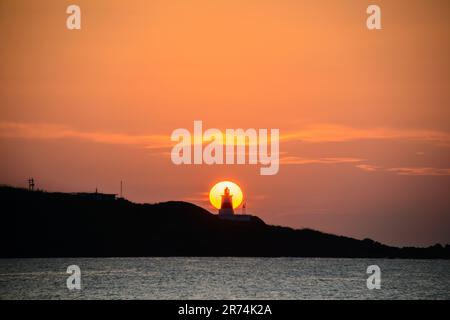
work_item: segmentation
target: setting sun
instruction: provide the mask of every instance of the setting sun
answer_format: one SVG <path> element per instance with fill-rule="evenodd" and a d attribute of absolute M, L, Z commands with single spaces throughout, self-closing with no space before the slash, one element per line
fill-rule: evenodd
<path fill-rule="evenodd" d="M 237 208 L 242 202 L 243 198 L 243 194 L 241 188 L 236 184 L 232 182 L 228 181 L 223 181 L 214 185 L 211 189 L 209 195 L 210 202 L 216 209 L 220 209 L 221 205 L 221 197 L 224 193 L 225 188 L 228 187 L 233 198 L 232 199 L 233 209 Z"/>

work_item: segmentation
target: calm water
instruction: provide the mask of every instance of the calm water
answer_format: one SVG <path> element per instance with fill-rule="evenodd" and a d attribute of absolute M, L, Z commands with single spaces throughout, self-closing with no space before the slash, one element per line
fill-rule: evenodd
<path fill-rule="evenodd" d="M 70 258 L 68 259 L 0 259 L 0 299 L 420 299 L 450 299 L 450 261 L 400 260 L 283 258 L 89 258 Z M 77 265 L 81 268 L 82 278 L 82 290 L 69 291 L 66 286 L 66 267 L 73 264 Z M 366 268 L 374 263 L 381 268 L 381 290 L 368 290 L 366 284 Z"/>

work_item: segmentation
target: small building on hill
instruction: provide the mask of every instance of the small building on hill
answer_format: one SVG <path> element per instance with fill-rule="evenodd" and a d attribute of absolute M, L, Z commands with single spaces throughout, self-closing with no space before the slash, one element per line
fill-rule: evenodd
<path fill-rule="evenodd" d="M 108 201 L 116 200 L 117 198 L 117 194 L 112 194 L 100 193 L 96 190 L 95 192 L 88 193 L 84 192 L 76 193 L 76 195 L 80 197 L 85 199 L 96 200 L 110 200 Z"/>

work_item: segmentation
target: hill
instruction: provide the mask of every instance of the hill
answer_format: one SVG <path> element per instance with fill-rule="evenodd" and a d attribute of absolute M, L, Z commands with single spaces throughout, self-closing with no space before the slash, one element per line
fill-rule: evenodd
<path fill-rule="evenodd" d="M 398 248 L 384 245 L 369 239 L 361 240 L 328 234 L 308 229 L 296 230 L 285 227 L 267 225 L 260 218 L 252 217 L 251 222 L 226 221 L 191 203 L 174 201 L 154 204 L 136 204 L 123 199 L 97 199 L 77 194 L 41 192 L 9 187 L 0 187 L 0 200 L 2 205 L 0 242 L 1 246 L 0 257 L 92 257 L 149 256 L 249 256 L 272 257 L 284 256 L 299 257 L 430 258 L 450 258 L 450 246 L 443 247 L 439 245 L 427 248 Z"/>

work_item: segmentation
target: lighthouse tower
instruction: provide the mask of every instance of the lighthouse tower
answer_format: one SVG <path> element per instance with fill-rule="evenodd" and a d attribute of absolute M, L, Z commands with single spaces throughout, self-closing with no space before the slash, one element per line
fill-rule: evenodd
<path fill-rule="evenodd" d="M 232 201 L 232 196 L 228 187 L 226 187 L 222 196 L 221 204 L 221 208 L 219 210 L 219 217 L 229 217 L 234 215 L 234 213 Z"/>

